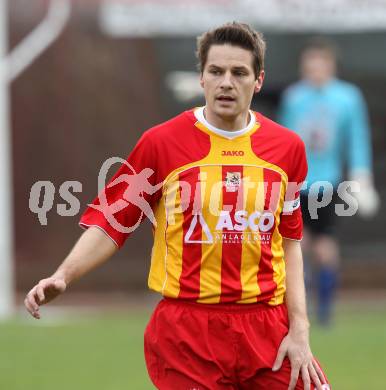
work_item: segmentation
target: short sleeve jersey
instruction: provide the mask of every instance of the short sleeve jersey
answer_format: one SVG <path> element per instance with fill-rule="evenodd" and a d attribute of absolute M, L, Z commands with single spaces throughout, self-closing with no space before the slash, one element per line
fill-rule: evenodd
<path fill-rule="evenodd" d="M 137 226 L 146 214 L 152 220 L 154 241 L 148 283 L 150 289 L 160 292 L 164 296 L 211 304 L 224 302 L 243 303 L 264 302 L 274 306 L 283 302 L 285 291 L 285 263 L 283 245 L 283 238 L 300 240 L 302 236 L 302 218 L 299 203 L 299 189 L 307 174 L 307 165 L 304 145 L 299 136 L 256 112 L 251 112 L 256 120 L 249 130 L 238 136 L 230 138 L 214 132 L 196 118 L 194 110 L 189 110 L 166 122 L 148 130 L 144 133 L 127 159 L 104 190 L 104 207 L 100 194 L 81 216 L 80 226 L 99 226 L 120 248 L 130 234 L 132 229 L 123 229 Z"/>

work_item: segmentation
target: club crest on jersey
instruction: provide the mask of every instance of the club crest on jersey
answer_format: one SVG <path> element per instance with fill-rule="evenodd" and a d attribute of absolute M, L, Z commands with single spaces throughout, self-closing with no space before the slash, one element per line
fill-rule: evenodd
<path fill-rule="evenodd" d="M 227 192 L 236 192 L 240 186 L 241 182 L 241 173 L 239 172 L 227 172 L 226 177 L 225 187 Z"/>

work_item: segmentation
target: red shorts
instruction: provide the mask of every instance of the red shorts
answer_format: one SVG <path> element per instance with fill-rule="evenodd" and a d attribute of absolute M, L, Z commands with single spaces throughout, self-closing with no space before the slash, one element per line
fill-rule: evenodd
<path fill-rule="evenodd" d="M 261 303 L 251 304 L 201 304 L 172 299 L 163 299 L 156 308 L 145 331 L 145 357 L 149 375 L 155 386 L 161 390 L 189 390 L 248 389 L 287 390 L 290 379 L 290 363 L 286 357 L 279 371 L 273 372 L 272 367 L 282 340 L 288 332 L 288 318 L 286 305 L 270 306 Z M 295 389 L 304 389 L 302 380 L 300 377 Z"/>

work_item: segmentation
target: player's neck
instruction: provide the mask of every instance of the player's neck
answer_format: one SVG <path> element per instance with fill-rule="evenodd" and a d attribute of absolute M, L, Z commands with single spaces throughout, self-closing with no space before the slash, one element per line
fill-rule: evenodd
<path fill-rule="evenodd" d="M 245 112 L 241 113 L 235 117 L 223 117 L 215 113 L 206 107 L 205 106 L 204 113 L 205 119 L 213 126 L 219 129 L 229 131 L 237 131 L 243 129 L 248 126 L 249 121 L 250 117 L 249 110 Z"/>
<path fill-rule="evenodd" d="M 320 78 L 322 79 L 317 79 L 305 78 L 306 82 L 314 88 L 318 89 L 322 89 L 326 87 L 332 83 L 335 79 L 335 78 L 331 76 L 332 77 Z"/>

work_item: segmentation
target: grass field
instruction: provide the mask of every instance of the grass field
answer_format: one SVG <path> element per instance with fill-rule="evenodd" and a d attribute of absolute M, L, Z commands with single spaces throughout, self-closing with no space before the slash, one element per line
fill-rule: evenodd
<path fill-rule="evenodd" d="M 59 316 L 46 311 L 44 320 L 38 321 L 30 320 L 23 315 L 5 323 L 0 323 L 0 390 L 11 390 L 145 390 L 154 388 L 147 378 L 142 349 L 142 337 L 144 328 L 149 316 L 149 311 L 145 309 L 136 309 L 127 314 L 114 313 L 85 315 Z M 323 365 L 335 390 L 371 390 L 386 389 L 386 311 L 376 307 L 340 304 L 335 324 L 330 330 L 313 327 L 311 336 L 313 350 Z"/>

